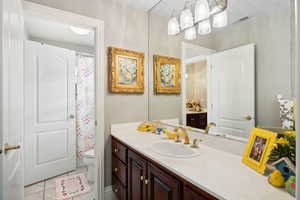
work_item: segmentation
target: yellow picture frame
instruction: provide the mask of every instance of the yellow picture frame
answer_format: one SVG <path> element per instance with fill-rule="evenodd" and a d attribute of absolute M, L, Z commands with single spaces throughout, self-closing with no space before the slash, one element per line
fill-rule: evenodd
<path fill-rule="evenodd" d="M 144 93 L 144 53 L 129 50 L 118 48 L 112 47 L 108 47 L 108 55 L 109 77 L 108 82 L 109 88 L 110 93 L 140 93 L 140 94 Z"/>
<path fill-rule="evenodd" d="M 153 59 L 154 65 L 153 63 L 154 71 L 154 93 L 159 94 L 180 94 L 181 92 L 181 82 L 180 84 L 181 76 L 180 66 L 181 64 L 181 60 L 177 58 L 168 57 L 164 56 L 154 55 Z M 166 69 L 171 71 L 171 73 L 168 71 L 166 74 L 164 68 L 166 68 Z M 170 75 L 165 75 L 169 73 Z"/>
<path fill-rule="evenodd" d="M 247 145 L 245 149 L 244 155 L 242 161 L 247 165 L 258 172 L 262 174 L 264 174 L 269 156 L 276 143 L 277 137 L 277 133 L 270 131 L 258 128 L 253 128 Z"/>

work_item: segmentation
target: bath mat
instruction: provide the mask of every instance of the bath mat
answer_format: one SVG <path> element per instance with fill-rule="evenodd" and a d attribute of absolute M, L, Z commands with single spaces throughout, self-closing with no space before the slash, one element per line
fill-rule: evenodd
<path fill-rule="evenodd" d="M 91 189 L 88 183 L 86 176 L 82 173 L 81 174 L 77 174 L 64 177 L 56 179 L 56 199 L 59 200 L 63 200 L 68 199 L 72 197 L 78 196 L 86 193 L 90 191 Z"/>

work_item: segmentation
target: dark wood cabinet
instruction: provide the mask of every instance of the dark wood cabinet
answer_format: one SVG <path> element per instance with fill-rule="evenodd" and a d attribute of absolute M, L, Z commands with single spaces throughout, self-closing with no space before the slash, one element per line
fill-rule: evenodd
<path fill-rule="evenodd" d="M 112 186 L 118 200 L 191 200 L 217 200 L 217 199 L 196 187 L 191 184 L 177 175 L 148 158 L 137 152 L 133 149 L 127 146 L 115 138 L 113 138 L 112 143 Z"/>
<path fill-rule="evenodd" d="M 182 199 L 181 190 L 181 182 L 179 181 L 175 178 L 169 175 L 160 169 L 151 164 L 148 164 L 148 174 L 147 178 L 148 182 L 148 200 L 180 200 Z"/>
<path fill-rule="evenodd" d="M 125 146 L 116 140 L 112 140 L 112 154 L 114 155 L 120 160 L 124 163 L 127 163 L 127 150 L 126 146 Z"/>
<path fill-rule="evenodd" d="M 184 196 L 183 200 L 217 200 L 217 199 L 200 190 L 194 186 L 188 184 L 184 186 Z"/>
<path fill-rule="evenodd" d="M 121 161 L 115 156 L 113 154 L 112 159 L 112 172 L 115 177 L 125 186 L 127 185 L 127 169 L 126 164 L 125 164 Z"/>
<path fill-rule="evenodd" d="M 131 151 L 128 151 L 128 199 L 133 200 L 146 200 L 147 198 L 147 191 L 146 184 L 144 184 L 145 179 L 146 181 L 147 171 L 147 161 L 142 158 L 135 153 Z"/>
<path fill-rule="evenodd" d="M 187 126 L 191 126 L 192 127 L 201 129 L 205 129 L 207 125 L 207 113 L 205 112 L 203 113 L 193 113 L 187 114 L 187 116 L 186 120 Z"/>
<path fill-rule="evenodd" d="M 123 186 L 115 176 L 112 176 L 112 187 L 113 191 L 116 195 L 118 199 L 119 200 L 126 200 L 127 198 L 127 191 L 126 187 Z"/>

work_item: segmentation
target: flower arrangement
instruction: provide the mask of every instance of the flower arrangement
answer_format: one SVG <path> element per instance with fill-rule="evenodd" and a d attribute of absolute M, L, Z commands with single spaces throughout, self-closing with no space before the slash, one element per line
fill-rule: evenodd
<path fill-rule="evenodd" d="M 269 157 L 269 163 L 272 163 L 280 159 L 281 158 L 285 157 L 289 158 L 291 162 L 295 165 L 296 161 L 296 141 L 295 132 L 291 132 L 293 133 L 287 133 L 284 135 L 279 134 L 276 144 L 274 144 L 274 147 Z"/>
<path fill-rule="evenodd" d="M 296 131 L 284 131 L 278 134 L 277 140 L 270 154 L 268 162 L 273 169 L 274 169 L 273 173 L 269 177 L 269 183 L 277 187 L 285 187 L 285 190 L 292 195 L 295 196 L 295 186 L 296 174 L 295 170 L 296 160 Z"/>
<path fill-rule="evenodd" d="M 199 100 L 189 99 L 188 99 L 186 103 L 186 108 L 190 111 L 195 111 L 199 112 L 201 111 L 201 107 L 200 102 Z"/>

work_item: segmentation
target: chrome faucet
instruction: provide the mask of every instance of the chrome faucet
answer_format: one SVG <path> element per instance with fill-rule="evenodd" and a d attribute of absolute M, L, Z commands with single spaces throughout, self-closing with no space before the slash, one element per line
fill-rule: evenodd
<path fill-rule="evenodd" d="M 212 122 L 211 122 L 208 124 L 207 125 L 205 129 L 205 133 L 208 134 L 211 127 L 215 127 L 216 125 L 216 123 Z"/>

